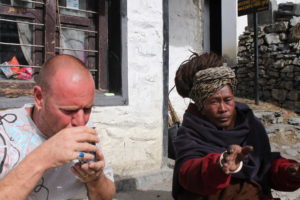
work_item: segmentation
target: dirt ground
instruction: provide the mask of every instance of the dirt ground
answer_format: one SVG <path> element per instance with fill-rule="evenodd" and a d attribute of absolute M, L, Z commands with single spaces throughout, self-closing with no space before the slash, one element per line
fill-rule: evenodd
<path fill-rule="evenodd" d="M 293 111 L 288 109 L 282 108 L 274 104 L 262 101 L 259 101 L 259 105 L 256 105 L 254 99 L 249 99 L 237 97 L 235 97 L 235 99 L 236 101 L 246 103 L 251 108 L 254 110 L 258 110 L 275 111 L 280 111 L 283 113 L 282 117 L 284 118 L 284 122 L 286 122 L 288 118 L 296 117 L 300 117 L 298 114 Z"/>

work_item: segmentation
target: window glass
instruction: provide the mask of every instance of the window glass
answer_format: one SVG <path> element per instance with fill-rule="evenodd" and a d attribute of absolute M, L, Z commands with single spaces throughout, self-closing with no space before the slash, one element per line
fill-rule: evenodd
<path fill-rule="evenodd" d="M 32 3 L 20 0 L 0 0 L 0 4 L 8 5 L 16 7 L 28 8 L 32 8 L 33 6 L 33 4 Z"/>
<path fill-rule="evenodd" d="M 0 79 L 23 79 L 27 80 L 32 78 L 33 69 L 29 66 L 33 64 L 33 58 L 32 53 L 33 47 L 32 48 L 33 39 L 32 24 L 21 23 L 26 22 L 16 18 L 5 18 L 1 17 L 0 20 L 0 65 L 1 63 L 0 72 Z"/>
<path fill-rule="evenodd" d="M 78 58 L 84 62 L 86 63 L 87 59 L 88 52 L 80 51 L 86 49 L 87 49 L 85 42 L 87 39 L 86 33 L 82 31 L 73 30 L 71 29 L 63 28 L 62 30 L 61 39 L 60 37 L 61 48 L 65 49 L 66 50 L 61 50 L 62 53 L 72 55 Z"/>
<path fill-rule="evenodd" d="M 87 17 L 89 12 L 90 11 L 94 11 L 95 9 L 95 1 L 91 0 L 59 0 L 60 8 L 60 12 L 61 14 L 74 16 Z M 88 12 L 83 12 L 86 11 Z"/>

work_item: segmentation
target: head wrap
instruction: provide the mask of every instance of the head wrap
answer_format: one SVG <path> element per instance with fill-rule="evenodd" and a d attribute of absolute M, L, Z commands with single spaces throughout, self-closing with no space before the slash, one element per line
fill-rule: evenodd
<path fill-rule="evenodd" d="M 189 94 L 189 97 L 194 101 L 197 106 L 199 110 L 202 110 L 204 102 L 213 94 L 218 90 L 228 84 L 234 91 L 236 84 L 235 74 L 233 70 L 229 67 L 225 66 L 220 66 L 222 67 L 216 67 L 210 68 L 203 70 L 198 71 L 195 75 L 194 77 L 193 86 Z"/>

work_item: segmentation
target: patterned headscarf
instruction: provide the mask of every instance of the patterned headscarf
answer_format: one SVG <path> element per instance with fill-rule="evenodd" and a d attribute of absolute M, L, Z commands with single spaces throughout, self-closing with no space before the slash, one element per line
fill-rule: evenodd
<path fill-rule="evenodd" d="M 194 101 L 197 106 L 199 110 L 202 110 L 204 102 L 208 99 L 207 98 L 223 87 L 228 84 L 232 89 L 233 90 L 235 90 L 236 82 L 235 75 L 234 71 L 230 68 L 226 66 L 223 66 L 219 67 L 209 68 L 207 69 L 198 71 L 195 75 L 194 78 L 193 86 L 189 94 L 189 97 Z"/>

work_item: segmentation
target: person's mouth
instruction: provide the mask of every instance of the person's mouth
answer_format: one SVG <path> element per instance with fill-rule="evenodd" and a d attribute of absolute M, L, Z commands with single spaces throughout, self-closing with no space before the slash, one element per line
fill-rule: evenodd
<path fill-rule="evenodd" d="M 218 121 L 223 122 L 227 122 L 228 121 L 230 117 L 222 117 L 218 119 L 220 120 Z"/>

